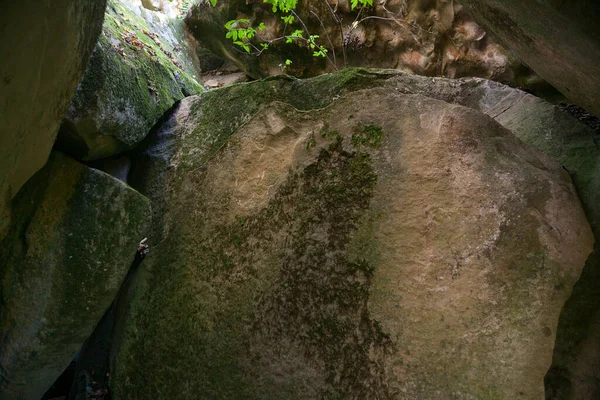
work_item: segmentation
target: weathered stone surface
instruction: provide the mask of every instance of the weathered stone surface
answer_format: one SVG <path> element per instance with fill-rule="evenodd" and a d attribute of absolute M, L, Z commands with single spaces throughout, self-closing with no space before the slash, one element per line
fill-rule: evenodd
<path fill-rule="evenodd" d="M 359 13 L 358 9 L 351 11 L 349 1 L 298 1 L 297 14 L 305 24 L 298 21 L 284 30 L 285 24 L 278 14 L 273 14 L 271 5 L 262 1 L 237 1 L 218 2 L 214 8 L 207 0 L 193 7 L 185 20 L 202 45 L 225 58 L 232 60 L 247 73 L 256 78 L 281 73 L 281 65 L 289 58 L 293 63 L 285 71 L 300 77 L 313 76 L 347 66 L 362 67 L 393 68 L 422 75 L 453 77 L 475 76 L 503 81 L 516 82 L 525 72 L 521 64 L 511 56 L 477 25 L 466 11 L 456 1 L 438 0 L 393 0 L 382 2 L 374 2 L 375 6 Z M 259 57 L 246 55 L 226 37 L 224 23 L 237 18 L 249 18 L 256 28 L 259 22 L 265 22 L 266 29 L 257 33 L 259 41 L 267 42 L 274 40 L 270 48 Z M 313 51 L 300 41 L 296 44 L 286 44 L 284 40 L 275 40 L 297 29 L 304 31 L 305 25 L 311 34 L 320 36 L 319 43 L 328 48 L 329 59 L 312 57 Z M 334 8 L 337 18 L 333 17 Z"/>
<path fill-rule="evenodd" d="M 133 259 L 139 242 L 149 225 L 151 214 L 149 200 L 121 182 L 102 172 L 86 167 L 60 153 L 52 153 L 47 165 L 25 184 L 13 202 L 13 216 L 10 232 L 0 243 L 0 293 L 1 297 L 0 318 L 0 363 L 1 367 L 0 400 L 39 399 L 69 363 L 112 302 Z"/>
<path fill-rule="evenodd" d="M 188 49 L 186 33 L 183 21 L 169 18 L 163 14 L 146 10 L 142 7 L 129 8 L 117 0 L 109 0 L 103 30 L 82 81 L 69 108 L 59 135 L 59 147 L 77 158 L 91 160 L 111 156 L 134 146 L 146 136 L 155 122 L 177 101 L 186 96 L 202 92 L 202 88 L 195 79 L 196 70 L 192 59 L 196 48 Z"/>
<path fill-rule="evenodd" d="M 596 115 L 600 115 L 600 31 L 600 3 L 596 1 L 522 0 L 460 0 L 479 23 L 488 29 L 510 50 L 544 79 L 552 84 L 567 97 Z"/>
<path fill-rule="evenodd" d="M 157 214 L 152 241 L 158 244 L 138 278 L 137 290 L 129 308 L 112 375 L 116 398 L 183 397 L 280 399 L 285 398 L 472 398 L 539 399 L 544 393 L 543 378 L 550 365 L 559 313 L 590 252 L 594 240 L 567 171 L 513 136 L 510 132 L 480 112 L 448 103 L 454 101 L 489 110 L 512 90 L 480 80 L 448 81 L 387 72 L 348 71 L 305 81 L 275 79 L 216 90 L 183 100 L 169 120 L 154 134 L 159 141 L 134 162 L 132 174 L 141 191 L 151 197 Z"/>
<path fill-rule="evenodd" d="M 50 2 L 16 1 L 3 1 L 0 5 L 0 114 L 0 239 L 5 235 L 9 222 L 8 206 L 12 198 L 26 181 L 45 164 L 55 139 L 62 118 L 76 89 L 99 33 L 106 4 L 105 0 L 62 0 Z"/>
<path fill-rule="evenodd" d="M 546 379 L 547 398 L 552 400 L 577 399 L 595 399 L 600 397 L 600 371 L 597 367 L 600 363 L 600 336 L 598 335 L 600 298 L 600 198 L 600 149 L 594 142 L 596 133 L 551 105 L 523 92 L 516 91 L 506 97 L 494 107 L 488 110 L 488 114 L 513 131 L 519 137 L 559 161 L 571 174 L 596 238 L 594 252 L 588 259 L 579 281 L 573 289 L 573 293 L 563 309 L 559 323 L 552 367 Z"/>

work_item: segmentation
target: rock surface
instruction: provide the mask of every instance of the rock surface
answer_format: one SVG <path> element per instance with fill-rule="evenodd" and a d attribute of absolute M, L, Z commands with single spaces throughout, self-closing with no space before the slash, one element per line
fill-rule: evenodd
<path fill-rule="evenodd" d="M 13 201 L 13 219 L 9 233 L 0 243 L 0 293 L 1 297 L 0 320 L 0 362 L 2 373 L 0 383 L 0 400 L 39 399 L 73 358 L 113 300 L 133 260 L 138 244 L 149 225 L 151 214 L 149 200 L 121 182 L 104 173 L 87 167 L 60 153 L 54 152 L 50 157 L 48 164 L 26 183 Z"/>
<path fill-rule="evenodd" d="M 9 224 L 9 203 L 26 181 L 45 164 L 53 144 L 62 119 L 85 68 L 87 61 L 100 32 L 106 0 L 62 0 L 42 3 L 27 1 L 3 1 L 0 5 L 0 61 L 0 142 L 0 240 L 4 235 Z"/>
<path fill-rule="evenodd" d="M 266 29 L 257 33 L 258 40 L 266 42 L 298 29 L 303 30 L 303 25 L 297 21 L 285 31 L 283 22 L 279 16 L 272 13 L 270 4 L 265 4 L 261 1 L 236 1 L 218 2 L 214 8 L 207 2 L 202 2 L 193 8 L 185 20 L 202 45 L 217 54 L 234 61 L 247 73 L 256 78 L 281 73 L 281 65 L 287 58 L 294 62 L 285 71 L 300 77 L 313 76 L 347 66 L 362 67 L 393 68 L 422 75 L 452 77 L 475 76 L 503 81 L 515 82 L 523 73 L 522 66 L 477 25 L 457 2 L 444 0 L 392 0 L 384 2 L 375 2 L 375 7 L 359 14 L 358 9 L 350 11 L 350 1 L 298 1 L 297 13 L 312 34 L 320 36 L 319 43 L 328 48 L 330 60 L 312 57 L 312 51 L 306 46 L 275 41 L 260 57 L 246 55 L 225 38 L 226 32 L 224 25 L 227 21 L 240 18 L 249 18 L 256 28 L 260 21 L 265 23 Z M 331 15 L 335 8 L 337 19 Z M 354 21 L 361 21 L 354 26 Z"/>
<path fill-rule="evenodd" d="M 147 259 L 130 306 L 112 375 L 116 399 L 153 397 L 262 398 L 399 398 L 473 398 L 540 399 L 544 394 L 543 378 L 550 365 L 559 313 L 592 248 L 593 237 L 566 170 L 514 137 L 509 131 L 478 111 L 449 103 L 454 102 L 489 110 L 513 90 L 481 80 L 447 81 L 388 72 L 348 71 L 304 81 L 276 79 L 219 89 L 183 101 L 162 128 L 153 133 L 157 140 L 133 165 L 133 181 L 152 199 L 156 216 L 152 239 L 157 249 Z"/>
<path fill-rule="evenodd" d="M 118 0 L 109 0 L 103 30 L 84 76 L 69 108 L 59 134 L 59 147 L 79 159 L 92 160 L 110 156 L 131 148 L 143 140 L 154 124 L 174 103 L 184 97 L 202 92 L 202 88 L 195 79 L 196 71 L 194 62 L 195 48 L 190 52 L 186 45 L 187 36 L 183 21 L 169 18 L 163 14 L 147 10 L 141 6 L 129 8 Z"/>
<path fill-rule="evenodd" d="M 478 22 L 493 33 L 504 45 L 545 80 L 549 82 L 574 102 L 591 112 L 600 115 L 600 35 L 600 1 L 520 0 L 460 0 Z"/>
<path fill-rule="evenodd" d="M 574 120 L 556 108 L 534 97 L 521 92 L 516 92 L 508 96 L 494 108 L 487 111 L 490 115 L 517 134 L 522 139 L 559 161 L 570 172 L 596 238 L 594 252 L 587 261 L 581 277 L 573 289 L 573 293 L 562 311 L 557 336 L 552 367 L 546 379 L 547 399 L 551 400 L 580 399 L 593 399 L 600 398 L 600 349 L 600 338 L 598 329 L 600 322 L 598 311 L 600 303 L 600 147 L 594 141 L 600 139 L 596 132 L 581 123 L 574 123 Z"/>

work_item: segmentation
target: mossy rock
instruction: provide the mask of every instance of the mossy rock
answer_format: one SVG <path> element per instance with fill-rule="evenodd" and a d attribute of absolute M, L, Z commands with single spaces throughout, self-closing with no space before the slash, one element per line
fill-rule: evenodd
<path fill-rule="evenodd" d="M 2 368 L 0 399 L 13 400 L 40 398 L 73 358 L 115 297 L 136 253 L 138 243 L 143 237 L 150 223 L 151 211 L 148 199 L 121 182 L 104 173 L 87 167 L 60 153 L 51 153 L 48 164 L 25 185 L 13 202 L 13 215 L 10 233 L 0 243 L 0 300 L 0 357 Z"/>
<path fill-rule="evenodd" d="M 489 93 L 487 81 L 439 81 L 386 71 L 354 70 L 303 81 L 282 77 L 220 89 L 184 100 L 157 131 L 134 165 L 132 182 L 157 205 L 151 241 L 158 244 L 138 276 L 137 289 L 129 305 L 112 372 L 112 387 L 115 398 L 242 398 L 246 399 L 343 398 L 472 398 L 537 399 L 543 395 L 543 379 L 551 361 L 558 316 L 592 248 L 592 234 L 567 172 L 547 157 L 528 146 L 481 112 L 434 99 L 441 98 L 481 107 L 505 96 L 498 92 Z"/>
<path fill-rule="evenodd" d="M 151 19 L 156 18 L 164 20 L 166 16 L 144 10 L 143 19 L 117 0 L 109 0 L 102 33 L 93 53 L 84 76 L 70 106 L 59 134 L 59 148 L 80 159 L 91 160 L 107 157 L 131 148 L 143 140 L 151 128 L 172 105 L 186 96 L 201 93 L 203 89 L 194 78 L 196 71 L 186 44 L 185 29 L 182 20 L 166 20 L 160 25 Z M 165 27 L 160 33 L 155 32 L 158 25 Z"/>
<path fill-rule="evenodd" d="M 599 208 L 600 151 L 595 143 L 599 137 L 584 124 L 548 103 L 519 90 L 497 83 L 481 79 L 465 79 L 453 80 L 421 77 L 390 70 L 349 69 L 333 74 L 329 74 L 306 80 L 299 80 L 285 76 L 270 78 L 262 82 L 255 82 L 204 93 L 198 103 L 203 104 L 202 113 L 194 130 L 194 137 L 206 139 L 196 144 L 196 155 L 208 160 L 225 143 L 235 130 L 247 123 L 251 116 L 263 109 L 273 100 L 286 102 L 301 110 L 324 108 L 340 96 L 371 87 L 382 87 L 392 91 L 409 94 L 419 94 L 472 108 L 484 112 L 510 130 L 518 137 L 562 164 L 571 175 L 593 230 L 598 239 L 600 209 Z M 552 370 L 547 379 L 547 391 L 556 392 L 561 382 L 584 382 L 580 388 L 597 387 L 596 370 L 581 366 L 580 359 L 593 364 L 600 358 L 600 351 L 595 350 L 596 335 L 593 327 L 597 325 L 596 311 L 600 305 L 600 294 L 598 287 L 600 264 L 597 239 L 595 252 L 588 259 L 580 280 L 574 288 L 573 293 L 561 316 Z M 154 199 L 156 221 L 164 221 L 164 200 L 168 190 L 168 181 L 173 164 L 170 160 L 174 154 L 192 152 L 181 148 L 182 144 L 172 135 L 160 135 L 160 143 L 150 146 L 137 161 L 134 172 L 145 193 Z M 164 226 L 155 223 L 156 239 L 164 237 Z M 169 131 L 176 128 L 175 120 L 171 120 L 161 129 Z M 347 110 L 349 118 L 353 118 L 354 110 Z M 312 149 L 314 141 L 308 140 L 307 147 Z M 181 113 L 190 111 L 187 103 Z M 570 386 L 561 393 L 572 393 Z M 240 107 L 229 107 L 236 103 Z"/>

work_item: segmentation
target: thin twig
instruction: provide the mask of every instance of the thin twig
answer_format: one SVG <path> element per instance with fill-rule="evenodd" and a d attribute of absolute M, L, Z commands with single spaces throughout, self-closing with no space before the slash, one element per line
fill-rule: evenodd
<path fill-rule="evenodd" d="M 296 12 L 292 10 L 291 13 L 299 20 L 303 27 L 306 33 L 309 37 L 311 36 L 310 32 L 302 19 L 298 16 Z M 328 55 L 324 55 L 327 59 L 332 65 L 336 71 L 339 70 L 337 66 L 337 65 L 334 64 L 331 59 Z"/>
<path fill-rule="evenodd" d="M 323 1 L 329 9 L 332 15 L 337 22 L 340 28 L 340 34 L 342 49 L 344 61 L 344 68 L 348 67 L 347 66 L 347 60 L 345 47 L 344 40 L 343 25 L 341 20 L 331 6 L 328 1 L 329 0 L 323 0 Z M 337 10 L 337 4 L 339 3 L 336 3 L 336 12 Z"/>
<path fill-rule="evenodd" d="M 333 58 L 333 63 L 337 65 L 336 55 L 334 46 L 328 33 L 322 21 L 318 16 L 316 13 L 311 10 L 310 12 L 315 16 L 320 23 L 327 38 L 330 44 L 332 50 Z"/>

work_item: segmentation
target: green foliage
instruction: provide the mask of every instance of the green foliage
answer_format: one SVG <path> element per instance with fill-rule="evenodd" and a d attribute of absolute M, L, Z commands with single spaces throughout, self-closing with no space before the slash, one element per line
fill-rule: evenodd
<path fill-rule="evenodd" d="M 370 6 L 374 5 L 373 4 L 372 0 L 351 0 L 351 8 L 352 10 L 356 8 L 359 4 L 364 7 Z"/>
<path fill-rule="evenodd" d="M 260 55 L 265 51 L 269 49 L 270 45 L 276 42 L 284 40 L 286 44 L 304 44 L 310 48 L 314 57 L 320 57 L 328 59 L 337 70 L 337 65 L 329 59 L 328 53 L 329 51 L 325 46 L 316 42 L 320 35 L 314 35 L 309 32 L 304 23 L 298 16 L 295 11 L 297 6 L 297 0 L 263 0 L 264 2 L 272 5 L 272 12 L 285 14 L 280 18 L 286 23 L 286 28 L 298 21 L 302 25 L 303 29 L 296 28 L 291 34 L 282 36 L 271 40 L 265 43 L 259 41 L 258 46 L 251 41 L 255 37 L 257 31 L 265 30 L 265 25 L 262 21 L 257 28 L 253 28 L 250 19 L 240 19 L 228 21 L 225 25 L 227 31 L 226 38 L 232 40 L 233 44 L 239 47 L 249 54 Z M 358 7 L 366 8 L 373 6 L 373 0 L 351 0 L 351 9 L 353 10 Z M 279 65 L 283 69 L 291 64 L 291 60 L 286 60 L 285 65 Z M 355 21 L 350 30 L 355 28 L 361 21 Z M 216 5 L 217 0 L 209 0 L 213 7 Z M 309 38 L 304 37 L 305 32 Z M 335 61 L 335 53 L 332 55 Z"/>
<path fill-rule="evenodd" d="M 225 38 L 231 39 L 233 43 L 239 46 L 244 49 L 248 53 L 252 52 L 248 44 L 251 39 L 255 37 L 257 31 L 260 31 L 265 29 L 264 23 L 260 23 L 256 29 L 250 26 L 250 20 L 246 19 L 239 19 L 228 21 L 225 25 L 225 27 L 228 31 Z M 267 50 L 266 49 L 263 45 L 263 49 Z"/>
<path fill-rule="evenodd" d="M 272 9 L 273 13 L 275 13 L 279 11 L 286 13 L 290 13 L 292 11 L 296 9 L 297 4 L 297 0 L 264 0 L 265 4 L 266 3 L 272 4 L 273 8 Z"/>
<path fill-rule="evenodd" d="M 295 17 L 292 15 L 287 15 L 280 18 L 287 24 L 291 24 L 295 21 Z"/>

